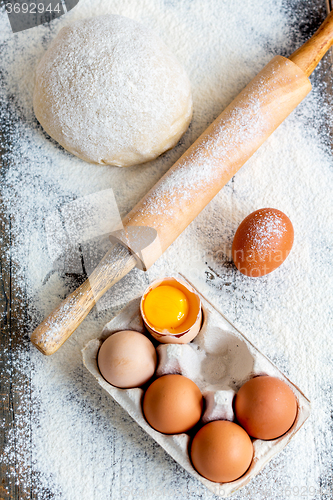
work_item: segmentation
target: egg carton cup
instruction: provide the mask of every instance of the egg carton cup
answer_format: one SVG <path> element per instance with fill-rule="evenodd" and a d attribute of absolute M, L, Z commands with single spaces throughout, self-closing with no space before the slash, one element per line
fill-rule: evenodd
<path fill-rule="evenodd" d="M 167 374 L 177 373 L 186 376 L 198 385 L 204 397 L 205 403 L 202 424 L 219 419 L 234 420 L 233 399 L 241 385 L 254 376 L 264 374 L 276 377 L 284 381 L 292 390 L 296 397 L 298 409 L 294 424 L 282 437 L 268 441 L 253 439 L 254 454 L 252 462 L 246 473 L 237 480 L 229 483 L 215 483 L 199 475 L 193 467 L 189 457 L 189 448 L 191 436 L 185 433 L 174 435 L 162 434 L 152 428 L 145 419 L 142 410 L 143 388 L 119 389 L 108 383 L 101 375 L 97 363 L 97 356 L 100 345 L 110 335 L 121 330 L 134 330 L 144 334 L 151 338 L 144 326 L 140 313 L 140 297 L 135 298 L 115 317 L 105 326 L 99 337 L 92 340 L 82 349 L 83 363 L 99 383 L 158 444 L 186 470 L 216 495 L 223 497 L 229 496 L 244 486 L 278 453 L 283 449 L 309 416 L 310 412 L 310 402 L 296 386 L 236 328 L 198 291 L 202 304 L 203 318 L 201 330 L 190 344 L 159 344 L 157 348 L 158 356 L 157 377 Z M 193 285 L 186 280 L 194 289 Z"/>

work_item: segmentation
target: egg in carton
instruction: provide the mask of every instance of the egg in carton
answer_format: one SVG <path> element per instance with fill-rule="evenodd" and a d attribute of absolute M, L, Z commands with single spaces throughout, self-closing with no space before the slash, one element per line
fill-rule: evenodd
<path fill-rule="evenodd" d="M 185 469 L 217 496 L 227 497 L 247 484 L 265 465 L 275 455 L 283 449 L 309 416 L 310 412 L 310 402 L 294 384 L 236 328 L 200 293 L 196 291 L 201 300 L 202 312 L 202 323 L 199 333 L 190 343 L 180 344 L 157 343 L 150 335 L 144 325 L 140 311 L 141 296 L 133 299 L 119 314 L 106 324 L 99 337 L 90 341 L 82 351 L 84 364 L 98 382 L 128 413 L 131 417 Z M 167 374 L 180 374 L 192 380 L 200 388 L 205 401 L 201 424 L 216 420 L 235 420 L 233 405 L 234 397 L 241 386 L 252 377 L 259 375 L 268 375 L 281 379 L 292 389 L 297 401 L 297 416 L 291 428 L 282 436 L 273 440 L 253 439 L 254 454 L 252 462 L 245 474 L 235 481 L 227 483 L 215 483 L 201 476 L 193 467 L 190 460 L 189 451 L 191 432 L 171 435 L 163 434 L 155 430 L 147 423 L 142 410 L 143 388 L 121 389 L 110 384 L 102 377 L 97 364 L 98 351 L 103 341 L 112 334 L 122 330 L 133 330 L 144 334 L 156 343 L 158 356 L 158 364 L 155 377 L 160 377 Z M 177 274 L 176 278 L 195 290 L 192 283 Z"/>

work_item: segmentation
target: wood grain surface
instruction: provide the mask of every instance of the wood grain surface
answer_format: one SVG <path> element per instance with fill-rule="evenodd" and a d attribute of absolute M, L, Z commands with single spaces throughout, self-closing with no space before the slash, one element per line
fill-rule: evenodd
<path fill-rule="evenodd" d="M 16 276 L 16 266 L 11 256 L 11 247 L 15 244 L 12 240 L 11 221 L 6 207 L 2 205 L 1 214 L 1 253 L 0 300 L 1 322 L 0 373 L 0 449 L 5 447 L 8 434 L 22 434 L 21 422 L 29 421 L 29 417 L 32 413 L 31 388 L 31 380 L 23 374 L 17 362 L 17 351 L 35 349 L 30 343 L 27 335 L 29 319 L 27 303 L 25 290 L 18 286 Z M 20 441 L 15 448 L 15 454 L 5 463 L 0 463 L 0 500 L 15 500 L 38 499 L 36 492 L 41 490 L 38 486 L 38 475 L 34 472 L 33 463 L 27 471 L 20 458 Z M 332 107 L 333 101 L 332 95 L 327 92 L 325 82 L 330 80 L 331 62 L 331 55 L 327 54 L 311 78 L 312 82 L 316 88 L 322 82 L 324 90 L 322 97 L 327 100 L 328 104 Z M 0 123 L 0 137 L 1 173 L 3 178 L 8 167 L 3 156 L 6 150 L 10 150 L 11 122 Z M 303 40 L 313 33 L 325 16 L 325 2 L 317 0 L 314 4 L 318 6 L 316 18 L 305 23 L 301 27 Z M 83 274 L 70 277 L 73 289 L 82 283 Z M 24 431 L 27 448 L 31 440 L 31 430 L 28 426 Z M 52 492 L 44 490 L 42 498 L 51 500 L 54 496 Z M 11 480 L 13 468 L 15 469 L 15 481 Z M 326 145 L 332 147 L 333 130 L 331 133 L 331 144 Z M 27 478 L 29 486 L 27 489 Z"/>
<path fill-rule="evenodd" d="M 10 217 L 6 216 L 6 212 L 2 209 L 1 218 L 1 258 L 0 262 L 1 268 L 0 295 L 1 327 L 0 362 L 0 420 L 2 424 L 0 428 L 0 449 L 6 445 L 6 437 L 10 433 L 15 434 L 18 430 L 20 412 L 29 413 L 31 408 L 25 401 L 29 401 L 30 387 L 30 380 L 21 373 L 13 362 L 16 351 L 21 349 L 30 350 L 30 344 L 25 327 L 26 323 L 27 307 L 24 290 L 18 289 L 15 278 L 15 264 L 11 257 L 12 234 Z M 7 467 L 15 467 L 16 482 L 8 481 L 7 468 L 6 464 L 0 463 L 0 499 L 18 499 L 25 498 L 25 493 L 22 492 L 21 487 L 25 481 L 21 474 L 23 465 L 20 461 L 19 454 L 15 453 L 14 462 Z M 7 166 L 3 159 L 1 166 L 2 179 Z M 7 134 L 6 144 L 10 147 Z M 11 132 L 9 128 L 7 123 L 7 132 Z M 4 151 L 2 149 L 1 154 L 2 159 Z M 0 138 L 4 139 L 3 133 Z M 24 400 L 25 404 L 20 403 Z"/>

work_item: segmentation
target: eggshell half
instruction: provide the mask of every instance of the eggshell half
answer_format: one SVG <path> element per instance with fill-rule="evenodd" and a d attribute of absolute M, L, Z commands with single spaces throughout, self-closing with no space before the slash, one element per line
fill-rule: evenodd
<path fill-rule="evenodd" d="M 202 311 L 200 298 L 197 292 L 187 283 L 179 278 L 177 279 L 173 277 L 164 277 L 166 278 L 156 280 L 146 289 L 142 297 L 140 305 L 140 312 L 146 328 L 153 337 L 161 343 L 185 344 L 193 340 L 200 331 L 202 319 Z M 185 294 L 189 303 L 189 310 L 186 319 L 179 327 L 175 328 L 171 331 L 161 331 L 149 322 L 146 317 L 144 311 L 144 301 L 149 292 L 160 285 L 169 285 L 177 288 Z"/>

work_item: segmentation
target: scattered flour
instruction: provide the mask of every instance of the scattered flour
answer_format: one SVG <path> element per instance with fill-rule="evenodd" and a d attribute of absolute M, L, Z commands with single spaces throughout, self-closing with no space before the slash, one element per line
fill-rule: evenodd
<path fill-rule="evenodd" d="M 62 29 L 39 64 L 36 71 L 36 82 L 33 100 L 35 113 L 43 128 L 66 149 L 82 159 L 93 163 L 120 166 L 129 166 L 149 161 L 175 146 L 188 127 L 192 116 L 192 100 L 189 80 L 183 68 L 161 39 L 145 26 L 125 16 L 101 16 L 85 20 L 80 20 Z"/>
<path fill-rule="evenodd" d="M 293 114 L 287 119 L 146 274 L 135 270 L 113 288 L 60 350 L 50 358 L 44 357 L 26 341 L 21 350 L 4 352 L 6 373 L 13 373 L 15 380 L 31 380 L 31 388 L 16 409 L 14 427 L 6 429 L 6 444 L 1 458 L 12 472 L 10 480 L 20 484 L 20 498 L 75 500 L 138 499 L 213 499 L 213 495 L 168 457 L 95 382 L 82 365 L 81 349 L 121 307 L 145 288 L 149 280 L 172 271 L 182 272 L 265 354 L 312 400 L 312 415 L 286 448 L 246 487 L 232 498 L 239 499 L 332 498 L 332 396 L 331 381 L 333 376 L 330 350 L 332 323 L 332 191 L 333 185 L 330 143 L 331 111 L 325 96 L 331 92 L 332 78 L 327 78 L 324 83 L 314 74 L 312 92 Z M 17 264 L 17 282 L 29 297 L 29 331 L 69 293 L 75 283 L 54 268 L 48 250 L 44 222 L 48 216 L 74 199 L 109 188 L 113 189 L 122 217 L 130 210 L 243 88 L 275 54 L 289 55 L 301 41 L 307 30 L 314 30 L 324 13 L 322 2 L 271 0 L 232 2 L 209 0 L 154 1 L 150 0 L 82 0 L 70 13 L 51 24 L 13 35 L 4 10 L 0 16 L 1 68 L 0 113 L 5 143 L 2 194 L 7 213 L 11 215 L 12 258 Z M 150 164 L 124 169 L 90 165 L 67 153 L 45 134 L 33 116 L 32 99 L 35 66 L 59 30 L 73 21 L 106 13 L 125 15 L 150 26 L 173 51 L 188 73 L 193 88 L 194 116 L 188 131 L 175 148 Z M 286 213 L 294 224 L 295 242 L 291 254 L 281 267 L 263 278 L 251 279 L 239 274 L 232 264 L 230 254 L 233 235 L 238 225 L 250 212 L 262 207 L 274 207 Z M 90 254 L 90 266 L 101 257 L 101 249 L 97 245 Z M 314 25 L 309 27 L 308 19 L 314 19 Z"/>

